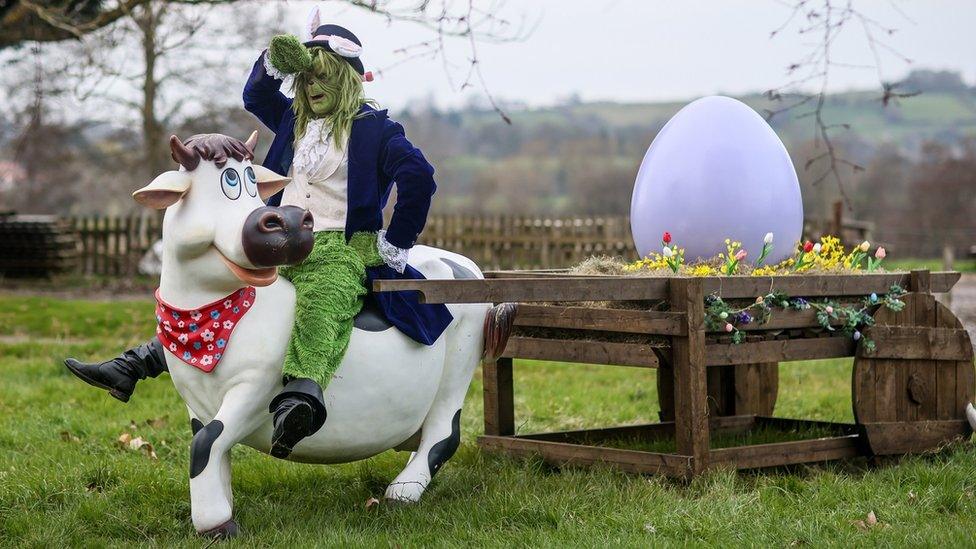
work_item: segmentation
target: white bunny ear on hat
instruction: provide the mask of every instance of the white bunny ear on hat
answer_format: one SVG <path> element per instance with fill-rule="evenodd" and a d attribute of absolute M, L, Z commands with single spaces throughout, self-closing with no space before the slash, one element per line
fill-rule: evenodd
<path fill-rule="evenodd" d="M 309 13 L 308 19 L 306 27 L 307 33 L 307 39 L 311 39 L 315 35 L 315 31 L 321 26 L 321 19 L 319 6 L 315 5 Z"/>

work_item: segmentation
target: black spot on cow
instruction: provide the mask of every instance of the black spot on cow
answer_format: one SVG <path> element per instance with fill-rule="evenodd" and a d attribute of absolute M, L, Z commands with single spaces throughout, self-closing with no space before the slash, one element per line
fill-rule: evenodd
<path fill-rule="evenodd" d="M 198 419 L 194 417 L 190 420 L 192 434 L 195 435 L 204 427 L 203 423 Z"/>
<path fill-rule="evenodd" d="M 438 472 L 442 465 L 454 455 L 460 444 L 460 420 L 461 410 L 459 409 L 454 416 L 452 420 L 452 431 L 449 436 L 433 445 L 428 455 L 428 465 L 432 477 Z"/>
<path fill-rule="evenodd" d="M 448 258 L 441 258 L 442 263 L 443 262 L 451 268 L 454 279 L 475 279 L 479 278 L 472 270 Z"/>
<path fill-rule="evenodd" d="M 218 420 L 214 420 L 202 427 L 194 436 L 191 444 L 190 459 L 190 479 L 194 478 L 204 471 L 208 464 L 210 456 L 212 445 L 222 432 L 224 428 L 223 423 Z"/>
<path fill-rule="evenodd" d="M 354 327 L 364 331 L 375 332 L 381 332 L 393 327 L 392 323 L 388 320 L 373 299 L 367 299 L 361 311 L 354 317 Z"/>

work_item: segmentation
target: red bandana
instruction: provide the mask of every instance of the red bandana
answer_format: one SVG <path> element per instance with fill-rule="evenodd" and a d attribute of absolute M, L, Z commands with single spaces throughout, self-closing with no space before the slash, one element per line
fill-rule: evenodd
<path fill-rule="evenodd" d="M 255 298 L 255 288 L 251 286 L 235 291 L 225 298 L 192 310 L 177 309 L 166 303 L 160 298 L 158 288 L 155 293 L 156 302 L 157 337 L 164 347 L 184 362 L 208 373 L 216 367 L 222 357 L 233 331 L 242 317 L 253 305 Z"/>

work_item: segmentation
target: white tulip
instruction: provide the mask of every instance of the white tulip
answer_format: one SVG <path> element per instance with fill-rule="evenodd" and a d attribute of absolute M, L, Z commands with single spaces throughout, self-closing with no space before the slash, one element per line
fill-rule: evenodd
<path fill-rule="evenodd" d="M 813 248 L 813 252 L 819 254 L 821 250 L 822 246 L 821 243 L 816 243 Z"/>
<path fill-rule="evenodd" d="M 670 249 L 672 248 L 665 246 L 662 251 L 663 256 L 667 258 L 671 258 L 674 254 L 674 252 Z"/>
<path fill-rule="evenodd" d="M 764 238 L 764 243 L 768 245 L 768 244 L 772 244 L 773 240 L 773 233 L 771 232 L 767 232 Z"/>

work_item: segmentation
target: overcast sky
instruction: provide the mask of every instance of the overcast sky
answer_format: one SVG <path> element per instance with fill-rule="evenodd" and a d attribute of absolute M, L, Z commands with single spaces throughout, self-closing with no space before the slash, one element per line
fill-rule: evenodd
<path fill-rule="evenodd" d="M 790 13 L 789 3 L 775 0 L 510 0 L 500 15 L 533 30 L 523 42 L 479 45 L 482 70 L 492 92 L 500 98 L 538 105 L 553 104 L 576 94 L 586 100 L 607 99 L 622 101 L 680 100 L 717 93 L 733 94 L 772 88 L 786 83 L 785 68 L 809 52 L 814 38 L 796 35 L 802 17 L 771 40 L 770 32 L 782 25 Z M 976 80 L 976 2 L 968 0 L 854 0 L 866 14 L 898 32 L 884 39 L 899 53 L 914 60 L 911 65 L 882 50 L 882 73 L 886 79 L 897 80 L 914 67 L 959 70 L 970 84 Z M 417 59 L 391 69 L 368 86 L 368 94 L 385 106 L 400 107 L 428 96 L 444 107 L 465 103 L 470 92 L 456 89 L 465 72 L 458 67 L 451 82 L 440 59 Z M 353 30 L 363 41 L 365 66 L 376 69 L 390 66 L 402 58 L 397 48 L 431 38 L 431 32 L 411 23 L 388 23 L 381 17 L 334 2 L 322 2 L 323 22 L 334 21 Z M 873 64 L 871 51 L 860 28 L 851 25 L 832 46 L 835 60 L 852 65 Z M 831 90 L 877 88 L 878 76 L 874 68 L 835 68 L 831 74 Z M 300 33 L 313 2 L 289 1 L 289 22 L 294 33 Z M 448 45 L 455 62 L 462 66 L 469 52 L 465 42 L 457 41 Z"/>

